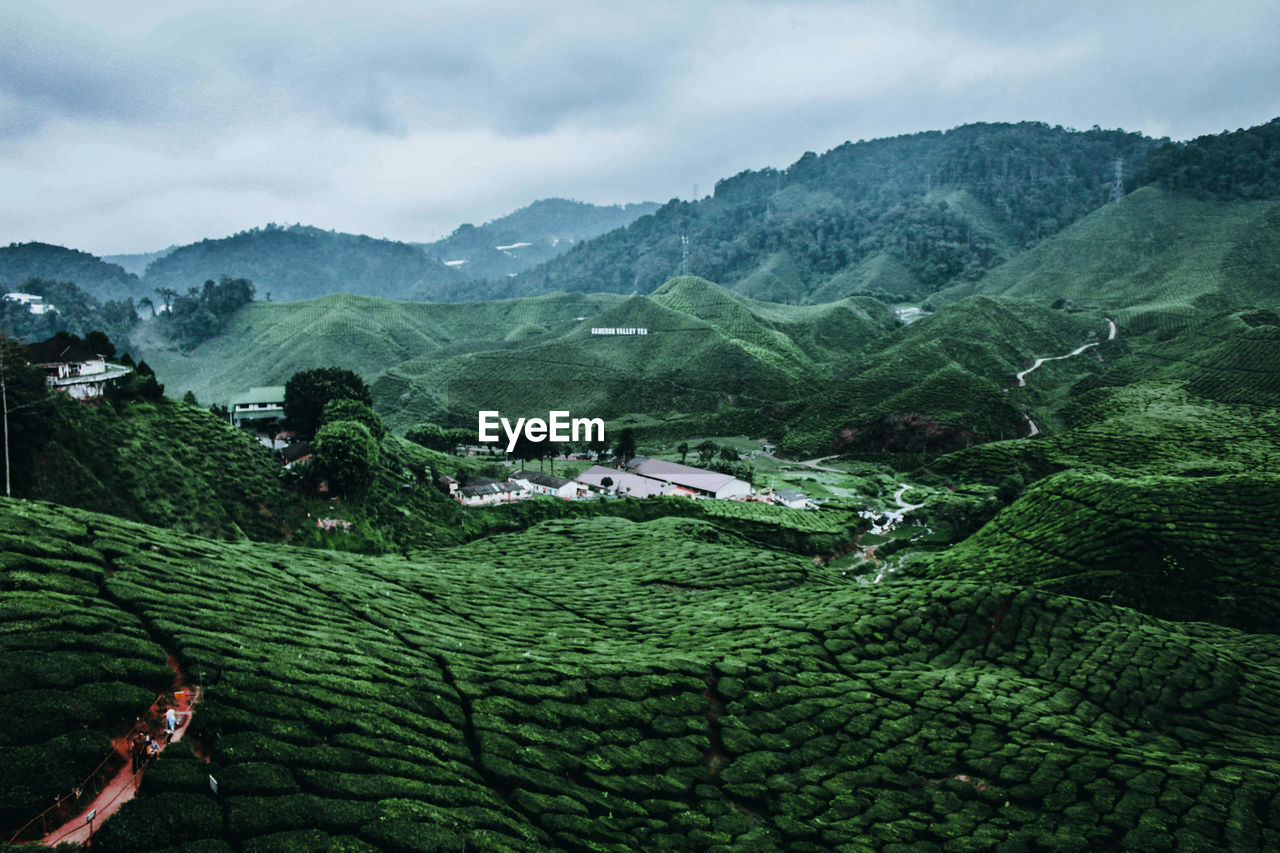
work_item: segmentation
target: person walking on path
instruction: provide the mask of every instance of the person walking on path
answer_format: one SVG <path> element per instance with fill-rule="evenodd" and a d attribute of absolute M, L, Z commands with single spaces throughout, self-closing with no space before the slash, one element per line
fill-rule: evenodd
<path fill-rule="evenodd" d="M 177 720 L 177 715 L 173 707 L 169 707 L 165 714 L 165 724 L 167 739 L 171 740 L 175 731 Z"/>

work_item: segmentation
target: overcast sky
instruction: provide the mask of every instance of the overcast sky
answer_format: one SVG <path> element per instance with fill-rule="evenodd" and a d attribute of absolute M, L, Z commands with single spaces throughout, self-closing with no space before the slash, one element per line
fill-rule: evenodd
<path fill-rule="evenodd" d="M 486 222 L 539 198 L 558 196 L 605 204 L 708 194 L 717 180 L 748 168 L 786 167 L 807 150 L 822 152 L 843 142 L 982 121 L 1036 120 L 1084 129 L 1095 124 L 1179 139 L 1257 124 L 1280 114 L 1280 3 L 1268 2 L 808 2 L 326 2 L 28 2 L 4 0 L 0 21 L 0 243 L 41 240 L 102 254 L 149 251 L 277 221 L 413 241 L 442 237 L 462 222 Z"/>

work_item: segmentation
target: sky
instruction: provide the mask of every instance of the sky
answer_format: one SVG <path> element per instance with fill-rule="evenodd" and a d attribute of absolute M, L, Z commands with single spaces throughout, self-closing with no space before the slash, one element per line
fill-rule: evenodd
<path fill-rule="evenodd" d="M 1180 139 L 1256 125 L 1280 114 L 1280 3 L 1246 0 L 1118 2 L 697 2 L 560 2 L 268 2 L 0 2 L 0 244 L 38 240 L 102 254 L 152 251 L 265 225 L 296 223 L 406 241 L 438 240 L 464 222 L 487 222 L 540 198 L 561 197 L 601 204 L 692 198 L 744 169 L 785 168 L 807 151 L 823 152 L 842 143 L 985 121 L 1039 121 L 1081 129 L 1097 125 Z"/>

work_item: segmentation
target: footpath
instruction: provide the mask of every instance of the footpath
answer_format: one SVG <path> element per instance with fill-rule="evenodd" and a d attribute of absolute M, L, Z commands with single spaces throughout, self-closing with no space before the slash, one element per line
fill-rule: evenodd
<path fill-rule="evenodd" d="M 195 706 L 200 700 L 199 688 L 189 684 L 189 678 L 171 655 L 167 662 L 176 675 L 171 691 L 160 695 L 138 719 L 129 732 L 113 739 L 113 750 L 83 783 L 17 832 L 9 842 L 14 843 L 32 827 L 39 827 L 44 834 L 39 843 L 50 847 L 66 843 L 87 844 L 102 823 L 136 795 L 147 764 L 160 756 L 165 747 L 182 739 L 190 724 Z M 135 770 L 134 753 L 136 740 L 148 734 L 155 740 L 155 752 L 149 757 L 143 756 Z M 170 709 L 175 712 L 176 722 L 172 735 L 165 731 L 165 712 Z M 81 802 L 84 791 L 93 787 L 95 780 L 101 787 L 88 803 Z"/>

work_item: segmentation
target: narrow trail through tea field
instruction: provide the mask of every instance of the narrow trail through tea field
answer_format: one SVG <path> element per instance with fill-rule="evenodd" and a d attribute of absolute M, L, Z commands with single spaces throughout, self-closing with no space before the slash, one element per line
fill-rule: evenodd
<path fill-rule="evenodd" d="M 1090 348 L 1099 345 L 1099 340 L 1081 346 L 1066 355 L 1051 357 L 1042 357 L 1036 358 L 1033 364 L 1028 368 L 1016 374 L 1018 387 L 1026 387 L 1026 376 L 1037 369 L 1048 361 L 1061 360 L 1079 355 Z M 1029 415 L 1023 414 L 1024 420 L 1030 430 L 1025 438 L 1030 438 L 1040 433 L 1039 428 Z M 1110 318 L 1105 318 L 1109 326 L 1108 341 L 1113 340 L 1117 334 L 1117 324 Z"/>
<path fill-rule="evenodd" d="M 113 740 L 113 753 L 107 759 L 120 765 L 98 794 L 73 817 L 41 839 L 40 843 L 47 846 L 68 843 L 85 844 L 89 842 L 94 831 L 136 795 L 146 764 L 134 771 L 131 750 L 131 741 L 136 731 L 149 731 L 157 739 L 158 751 L 154 758 L 158 758 L 168 744 L 181 741 L 192 718 L 194 705 L 200 700 L 199 688 L 191 684 L 188 674 L 182 669 L 174 655 L 169 654 L 167 662 L 176 675 L 170 693 L 161 695 L 138 719 L 141 729 L 137 725 L 126 734 Z M 164 709 L 171 706 L 178 716 L 173 735 L 166 741 L 163 731 Z"/>

